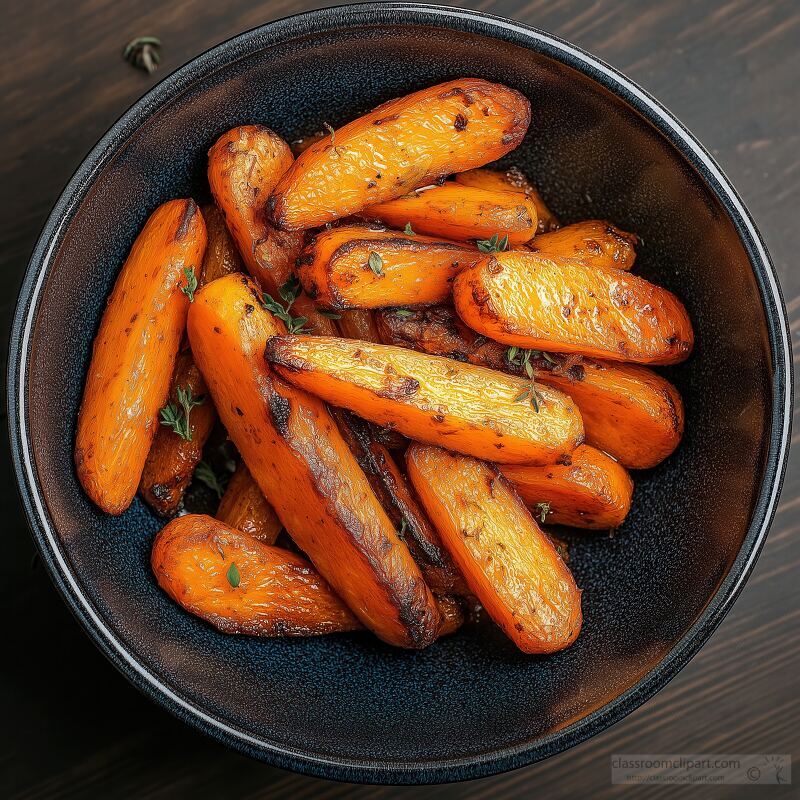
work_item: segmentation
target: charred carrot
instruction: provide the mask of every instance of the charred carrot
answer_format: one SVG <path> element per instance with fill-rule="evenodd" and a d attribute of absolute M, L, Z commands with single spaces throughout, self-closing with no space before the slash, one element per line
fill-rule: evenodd
<path fill-rule="evenodd" d="M 529 249 L 547 256 L 575 258 L 588 266 L 629 271 L 632 267 L 636 257 L 635 247 L 638 240 L 635 235 L 621 230 L 608 222 L 600 220 L 590 220 L 566 226 L 556 231 L 540 235 L 528 244 Z"/>
<path fill-rule="evenodd" d="M 362 623 L 387 642 L 404 647 L 424 647 L 436 637 L 441 620 L 434 599 L 412 557 L 380 505 L 362 471 L 341 436 L 324 403 L 273 375 L 262 356 L 268 337 L 286 331 L 281 322 L 265 310 L 255 286 L 244 277 L 231 275 L 209 284 L 199 292 L 189 314 L 188 330 L 193 353 L 205 378 L 222 421 L 256 482 L 289 534 Z"/>
<path fill-rule="evenodd" d="M 265 544 L 274 544 L 283 527 L 274 510 L 266 499 L 244 463 L 240 463 L 230 480 L 226 488 L 215 516 L 221 521 L 257 539 Z"/>

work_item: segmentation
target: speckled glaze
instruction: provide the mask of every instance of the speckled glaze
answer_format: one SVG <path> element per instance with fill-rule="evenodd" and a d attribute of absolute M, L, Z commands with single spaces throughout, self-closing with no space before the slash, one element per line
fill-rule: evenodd
<path fill-rule="evenodd" d="M 632 83 L 589 55 L 549 35 L 476 12 L 388 3 L 328 9 L 273 23 L 226 42 L 169 76 L 122 117 L 92 151 L 58 200 L 32 257 L 20 296 L 9 357 L 9 418 L 16 471 L 32 530 L 55 583 L 94 641 L 134 684 L 182 719 L 241 751 L 284 767 L 341 780 L 416 783 L 474 778 L 529 764 L 585 740 L 637 707 L 674 676 L 710 635 L 742 588 L 763 543 L 779 492 L 790 435 L 791 352 L 780 290 L 760 236 L 730 184 L 707 154 L 672 116 Z M 148 565 L 150 545 L 160 523 L 139 500 L 120 518 L 107 517 L 91 505 L 77 484 L 72 459 L 76 416 L 93 336 L 117 272 L 146 217 L 159 203 L 177 196 L 206 200 L 205 152 L 222 131 L 242 123 L 265 123 L 290 140 L 317 131 L 323 121 L 336 125 L 389 98 L 464 74 L 510 83 L 533 101 L 532 133 L 506 160 L 532 174 L 547 201 L 566 223 L 588 217 L 609 219 L 644 238 L 636 272 L 673 290 L 686 302 L 698 339 L 690 361 L 666 371 L 687 400 L 687 434 L 677 453 L 660 467 L 638 475 L 633 510 L 617 536 L 582 535 L 574 540 L 570 562 L 584 595 L 584 629 L 573 648 L 548 658 L 526 657 L 494 629 L 466 627 L 423 652 L 398 651 L 357 633 L 303 640 L 267 640 L 227 637 L 182 611 L 159 590 Z"/>

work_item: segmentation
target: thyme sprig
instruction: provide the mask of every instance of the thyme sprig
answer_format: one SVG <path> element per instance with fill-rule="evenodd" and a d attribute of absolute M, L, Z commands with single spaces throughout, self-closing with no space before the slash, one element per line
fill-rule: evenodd
<path fill-rule="evenodd" d="M 293 317 L 289 312 L 295 301 L 300 295 L 302 290 L 299 279 L 295 276 L 291 276 L 286 282 L 279 287 L 279 294 L 285 305 L 283 305 L 267 293 L 263 293 L 262 300 L 263 307 L 285 323 L 288 333 L 295 334 L 304 332 L 308 318 L 304 316 Z"/>
<path fill-rule="evenodd" d="M 190 422 L 190 414 L 193 408 L 203 404 L 205 400 L 204 396 L 194 396 L 191 385 L 184 387 L 177 386 L 175 392 L 177 400 L 177 404 L 171 401 L 160 410 L 160 420 L 161 424 L 171 428 L 179 437 L 188 442 L 192 441 L 192 432 Z"/>
<path fill-rule="evenodd" d="M 507 234 L 501 238 L 497 232 L 489 240 L 477 240 L 476 243 L 479 251 L 483 253 L 489 253 L 507 251 L 509 248 L 509 238 Z"/>
<path fill-rule="evenodd" d="M 539 520 L 542 524 L 545 524 L 547 517 L 551 511 L 551 505 L 547 502 L 541 502 L 536 504 L 536 509 Z"/>
<path fill-rule="evenodd" d="M 224 492 L 225 486 L 228 480 L 228 476 L 218 476 L 217 474 L 208 462 L 201 460 L 197 465 L 194 473 L 194 477 L 217 494 L 218 499 L 221 499 Z"/>
<path fill-rule="evenodd" d="M 186 279 L 186 285 L 181 286 L 181 290 L 188 298 L 190 302 L 194 302 L 194 294 L 198 287 L 198 281 L 195 272 L 194 267 L 188 268 L 185 267 L 183 271 Z"/>
<path fill-rule="evenodd" d="M 368 265 L 375 275 L 379 276 L 383 276 L 383 260 L 379 253 L 373 251 L 369 254 Z"/>
<path fill-rule="evenodd" d="M 524 371 L 530 382 L 528 386 L 515 398 L 515 402 L 521 402 L 529 399 L 532 406 L 537 413 L 539 413 L 541 397 L 536 387 L 535 378 L 535 370 L 531 361 L 532 356 L 539 354 L 539 351 L 510 347 L 506 352 L 506 360 L 513 366 L 520 368 Z"/>

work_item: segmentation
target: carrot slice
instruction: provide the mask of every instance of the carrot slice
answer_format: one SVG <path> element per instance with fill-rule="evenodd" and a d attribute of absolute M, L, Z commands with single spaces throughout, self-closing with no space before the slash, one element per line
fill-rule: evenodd
<path fill-rule="evenodd" d="M 458 451 L 504 463 L 549 463 L 572 450 L 583 440 L 583 426 L 577 409 L 567 396 L 546 386 L 538 387 L 534 396 L 530 382 L 494 371 L 395 347 L 327 337 L 276 336 L 267 341 L 266 357 L 282 377 L 333 404 L 344 407 L 373 422 L 394 428 L 413 439 L 442 445 Z"/>
<path fill-rule="evenodd" d="M 338 315 L 337 326 L 341 334 L 346 338 L 375 342 L 380 342 L 377 326 L 372 312 L 368 310 L 354 309 L 353 310 L 343 311 Z"/>
<path fill-rule="evenodd" d="M 496 191 L 522 191 L 527 195 L 536 207 L 538 220 L 537 233 L 545 233 L 559 228 L 559 222 L 557 218 L 545 203 L 538 190 L 524 174 L 515 166 L 503 172 L 489 169 L 479 168 L 460 173 L 454 176 L 455 181 L 462 185 Z"/>
<path fill-rule="evenodd" d="M 217 415 L 201 374 L 195 365 L 190 350 L 179 353 L 173 375 L 169 401 L 182 420 L 187 419 L 178 394 L 183 391 L 200 404 L 191 408 L 186 426 L 180 432 L 162 423 L 153 440 L 142 474 L 139 489 L 146 502 L 161 516 L 172 516 L 177 512 L 195 469 L 202 457 L 203 448 L 214 425 Z"/>
<path fill-rule="evenodd" d="M 504 466 L 501 471 L 515 487 L 523 500 L 542 521 L 589 529 L 612 529 L 621 526 L 630 509 L 634 483 L 625 469 L 613 459 L 591 446 L 579 446 L 563 463 L 544 466 Z"/>
<path fill-rule="evenodd" d="M 283 527 L 275 512 L 252 477 L 243 461 L 238 466 L 226 488 L 215 516 L 221 521 L 257 539 L 265 544 L 273 545 Z"/>
<path fill-rule="evenodd" d="M 638 240 L 635 235 L 621 230 L 608 222 L 600 220 L 588 220 L 563 227 L 556 231 L 540 235 L 528 244 L 529 249 L 547 256 L 575 258 L 588 266 L 623 270 L 627 271 L 631 269 L 636 257 L 635 246 Z"/>
<path fill-rule="evenodd" d="M 136 492 L 153 438 L 158 428 L 158 414 L 167 397 L 178 351 L 185 327 L 189 299 L 182 289 L 187 287 L 187 275 L 197 278 L 206 245 L 205 224 L 193 200 L 173 200 L 162 205 L 152 214 L 134 243 L 112 291 L 95 342 L 77 425 L 75 460 L 79 479 L 88 496 L 103 510 L 111 514 L 121 514 L 130 504 Z"/>
<path fill-rule="evenodd" d="M 287 550 L 270 546 L 209 516 L 192 514 L 179 517 L 167 524 L 154 540 L 150 563 L 160 586 L 174 601 L 191 613 L 205 620 L 223 632 L 259 636 L 307 636 L 361 629 L 360 623 L 307 560 Z"/>
<path fill-rule="evenodd" d="M 670 455 L 680 443 L 684 428 L 684 411 L 680 394 L 672 384 L 649 368 L 635 365 L 605 362 L 582 357 L 514 350 L 475 333 L 462 322 L 451 307 L 440 306 L 416 311 L 391 309 L 376 312 L 376 322 L 383 342 L 519 375 L 525 375 L 524 363 L 527 359 L 534 367 L 536 380 L 563 391 L 573 399 L 581 412 L 587 443 L 611 455 L 627 468 L 638 469 L 653 467 Z"/>
<path fill-rule="evenodd" d="M 264 309 L 254 285 L 243 276 L 231 275 L 209 284 L 199 292 L 189 314 L 188 330 L 194 356 L 205 378 L 222 421 L 256 482 L 289 534 L 359 619 L 385 641 L 403 647 L 424 647 L 435 638 L 441 620 L 434 601 L 414 560 L 380 505 L 360 467 L 341 436 L 324 403 L 274 376 L 262 357 L 268 336 L 285 332 L 284 326 Z"/>
<path fill-rule="evenodd" d="M 522 651 L 528 653 L 551 653 L 569 646 L 578 635 L 582 622 L 580 594 L 570 571 L 508 482 L 492 465 L 438 448 L 414 443 L 406 455 L 409 476 L 422 502 L 468 584 L 493 620 Z"/>
<path fill-rule="evenodd" d="M 365 218 L 379 220 L 391 227 L 400 229 L 409 224 L 414 232 L 461 241 L 490 239 L 493 235 L 506 236 L 512 246 L 524 243 L 533 238 L 537 230 L 537 211 L 534 203 L 522 192 L 498 191 L 464 186 L 454 182 L 447 182 L 442 185 L 411 193 L 399 198 L 365 208 L 361 213 Z"/>
<path fill-rule="evenodd" d="M 303 152 L 278 184 L 270 201 L 272 219 L 281 229 L 294 231 L 311 228 L 360 211 L 365 207 L 401 196 L 409 191 L 435 182 L 451 173 L 483 165 L 511 151 L 522 141 L 530 122 L 530 102 L 518 92 L 505 86 L 474 78 L 464 78 L 428 88 L 386 103 L 341 128 Z"/>
<path fill-rule="evenodd" d="M 474 246 L 358 226 L 344 226 L 320 233 L 307 247 L 298 260 L 297 271 L 306 292 L 320 304 L 332 309 L 369 308 L 403 305 L 419 305 L 440 303 L 451 295 L 453 279 L 461 269 L 478 261 L 482 255 Z"/>
<path fill-rule="evenodd" d="M 554 352 L 573 352 L 607 359 L 656 364 L 671 364 L 686 360 L 694 344 L 692 327 L 685 308 L 675 295 L 640 278 L 618 270 L 594 269 L 570 259 L 549 258 L 537 253 L 512 251 L 494 254 L 460 272 L 453 284 L 454 305 L 461 319 L 476 331 L 504 344 Z"/>

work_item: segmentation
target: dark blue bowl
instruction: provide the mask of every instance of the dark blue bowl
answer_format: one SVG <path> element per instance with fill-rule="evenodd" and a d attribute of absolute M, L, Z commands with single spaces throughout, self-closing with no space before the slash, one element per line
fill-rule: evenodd
<path fill-rule="evenodd" d="M 729 608 L 754 565 L 775 509 L 789 442 L 792 364 L 787 321 L 776 277 L 759 234 L 734 190 L 708 154 L 666 110 L 625 77 L 579 49 L 539 31 L 475 12 L 393 3 L 332 8 L 269 24 L 220 45 L 166 78 L 116 123 L 82 164 L 54 208 L 30 261 L 15 318 L 9 365 L 9 416 L 16 472 L 33 533 L 55 583 L 96 644 L 135 685 L 181 718 L 238 750 L 278 765 L 319 776 L 358 781 L 413 783 L 474 778 L 518 767 L 568 748 L 616 722 L 665 685 L 703 644 Z M 77 484 L 72 459 L 75 420 L 94 333 L 114 278 L 137 231 L 157 204 L 176 196 L 206 197 L 205 153 L 217 136 L 235 124 L 263 122 L 290 139 L 319 130 L 323 121 L 338 124 L 382 101 L 432 83 L 471 74 L 512 84 L 533 101 L 533 124 L 525 143 L 507 159 L 532 175 L 548 202 L 566 221 L 602 216 L 640 234 L 644 241 L 638 271 L 682 296 L 696 324 L 697 352 L 686 364 L 668 371 L 686 400 L 688 431 L 679 452 L 658 468 L 638 475 L 634 510 L 615 538 L 594 534 L 575 537 L 571 564 L 584 593 L 585 626 L 575 646 L 549 658 L 525 657 L 491 628 L 467 628 L 421 653 L 392 650 L 364 634 L 291 641 L 226 637 L 176 607 L 156 586 L 148 566 L 149 546 L 159 523 L 138 500 L 122 518 L 106 517 L 91 505 Z"/>

